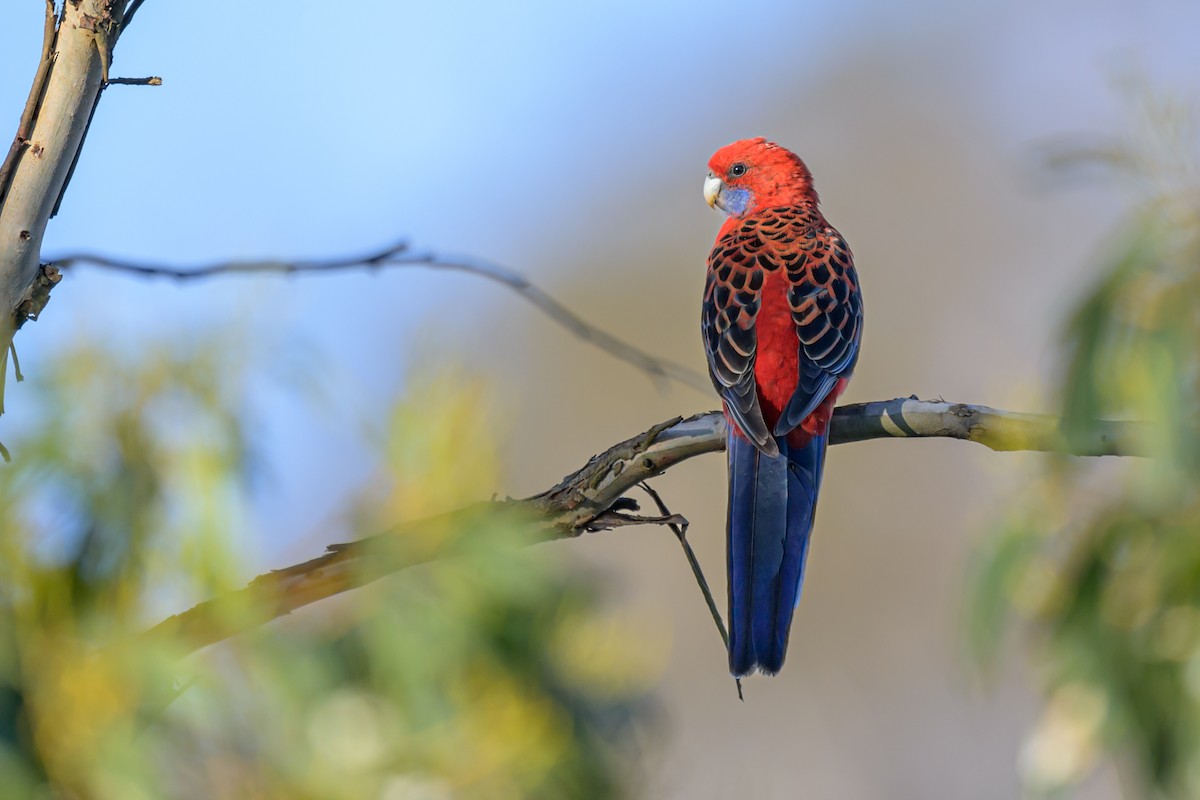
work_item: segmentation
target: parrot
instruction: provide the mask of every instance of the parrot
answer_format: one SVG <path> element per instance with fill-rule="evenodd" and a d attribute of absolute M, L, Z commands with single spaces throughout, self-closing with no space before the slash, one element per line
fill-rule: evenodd
<path fill-rule="evenodd" d="M 798 156 L 763 137 L 736 141 L 717 150 L 710 160 L 702 191 L 707 204 L 727 214 L 709 256 L 700 325 L 710 377 L 721 398 L 727 425 L 728 500 L 727 535 L 729 668 L 734 677 L 778 673 L 784 662 L 792 620 L 802 584 L 835 402 L 846 386 L 857 361 L 863 329 L 863 301 L 850 247 L 821 213 L 810 170 Z"/>

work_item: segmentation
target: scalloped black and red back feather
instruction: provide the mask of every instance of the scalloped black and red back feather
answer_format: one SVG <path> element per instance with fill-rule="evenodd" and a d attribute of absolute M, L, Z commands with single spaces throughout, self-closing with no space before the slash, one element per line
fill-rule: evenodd
<path fill-rule="evenodd" d="M 732 419 L 747 438 L 769 451 L 768 435 L 784 436 L 798 427 L 832 391 L 838 378 L 848 377 L 854 366 L 861 337 L 863 310 L 858 278 L 849 248 L 839 233 L 829 225 L 814 207 L 780 206 L 750 214 L 721 236 L 711 252 L 702 312 L 702 331 L 711 375 Z"/>
<path fill-rule="evenodd" d="M 798 599 L 815 512 L 832 410 L 856 363 L 863 329 L 863 308 L 858 278 L 848 244 L 820 213 L 809 170 L 795 154 L 761 139 L 740 141 L 719 150 L 708 163 L 713 176 L 722 179 L 722 191 L 746 192 L 746 208 L 726 221 L 709 256 L 701 323 L 710 376 L 722 398 L 729 425 L 730 498 L 728 524 L 730 668 L 738 677 L 754 671 L 777 672 L 783 664 L 793 612 Z"/>

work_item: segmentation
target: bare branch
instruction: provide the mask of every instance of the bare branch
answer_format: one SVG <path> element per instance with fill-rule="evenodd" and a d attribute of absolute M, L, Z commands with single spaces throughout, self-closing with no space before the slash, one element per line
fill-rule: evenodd
<path fill-rule="evenodd" d="M 406 535 L 414 531 L 438 528 L 459 532 L 455 540 L 467 544 L 484 516 L 504 515 L 532 526 L 541 540 L 575 537 L 598 527 L 613 527 L 613 513 L 637 508 L 625 493 L 691 457 L 725 449 L 726 424 L 722 413 L 713 411 L 688 418 L 672 418 L 591 458 L 588 463 L 547 491 L 526 499 L 481 503 L 438 517 L 405 523 L 383 533 L 350 543 L 331 545 L 325 554 L 306 562 L 259 576 L 244 589 L 200 604 L 155 626 L 143 635 L 143 640 L 171 642 L 187 653 L 251 629 L 308 604 L 363 585 L 400 569 L 452 554 L 429 544 L 430 537 Z M 1141 453 L 1141 422 L 1097 422 L 1091 438 L 1068 449 L 1057 417 L 1018 413 L 972 405 L 902 399 L 838 407 L 833 418 L 830 443 L 837 444 L 885 438 L 939 437 L 974 441 L 998 451 L 1027 450 L 1064 452 L 1079 455 L 1127 455 Z M 659 507 L 663 515 L 635 521 L 671 525 L 680 520 Z"/>
<path fill-rule="evenodd" d="M 0 170 L 0 346 L 5 350 L 17 326 L 18 307 L 39 273 L 39 254 L 47 222 L 52 216 L 80 152 L 88 125 L 101 91 L 116 34 L 120 28 L 126 0 L 76 0 L 64 3 L 56 16 L 53 2 L 47 0 L 42 53 L 15 138 Z"/>
<path fill-rule="evenodd" d="M 699 373 L 675 361 L 655 356 L 585 321 L 565 305 L 541 289 L 520 273 L 495 263 L 467 256 L 443 255 L 433 251 L 413 251 L 404 241 L 380 250 L 360 255 L 318 260 L 267 260 L 225 261 L 190 267 L 184 267 L 131 261 L 90 253 L 75 253 L 52 259 L 51 263 L 63 269 L 79 266 L 88 266 L 147 277 L 167 277 L 183 282 L 220 276 L 271 273 L 288 275 L 326 272 L 350 269 L 410 268 L 415 267 L 459 271 L 487 279 L 511 289 L 543 313 L 581 339 L 634 366 L 658 380 L 671 380 L 708 393 L 712 384 Z"/>
<path fill-rule="evenodd" d="M 1055 452 L 1079 456 L 1146 456 L 1146 423 L 1127 421 L 1094 421 L 1088 424 L 1088 437 L 1069 439 L 1063 433 L 1062 420 L 1057 416 L 1000 410 L 980 405 L 924 401 L 912 397 L 840 407 L 836 410 L 831 435 L 831 445 L 883 438 L 950 438 L 976 442 L 996 451 L 1032 451 Z"/>
<path fill-rule="evenodd" d="M 129 0 L 124 13 L 124 22 L 120 30 L 121 34 L 128 27 L 137 12 L 146 0 Z"/>
<path fill-rule="evenodd" d="M 112 78 L 108 81 L 108 85 L 127 85 L 150 86 L 162 86 L 162 78 L 159 76 L 149 76 L 141 78 Z"/>
<path fill-rule="evenodd" d="M 11 177 L 17 161 L 29 143 L 34 120 L 42 98 L 50 68 L 53 62 L 54 45 L 57 33 L 55 10 L 53 0 L 46 0 L 44 31 L 41 58 L 24 108 L 18 125 L 18 129 L 6 158 L 0 168 L 0 205 L 2 205 L 7 194 Z"/>
<path fill-rule="evenodd" d="M 596 516 L 589 525 L 588 530 L 593 531 L 611 530 L 622 527 L 645 525 L 663 525 L 674 529 L 687 523 L 687 519 L 677 514 L 663 514 L 656 516 L 649 516 L 616 511 L 610 509 Z"/>
<path fill-rule="evenodd" d="M 724 649 L 728 651 L 729 643 L 728 632 L 704 575 L 703 570 L 686 536 L 689 523 L 680 516 L 681 521 L 668 523 L 680 544 L 683 552 L 708 608 L 722 642 Z M 647 482 L 643 482 L 638 485 L 651 498 L 663 516 L 671 514 L 659 493 Z M 739 700 L 744 699 L 740 677 L 733 676 Z"/>

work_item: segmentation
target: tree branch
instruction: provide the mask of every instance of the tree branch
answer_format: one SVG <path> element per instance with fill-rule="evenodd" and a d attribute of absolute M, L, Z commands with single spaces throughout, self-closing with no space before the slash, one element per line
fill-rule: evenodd
<path fill-rule="evenodd" d="M 112 78 L 108 81 L 108 85 L 162 86 L 162 78 L 159 76 L 148 76 L 140 78 Z"/>
<path fill-rule="evenodd" d="M 5 349 L 17 325 L 16 310 L 39 272 L 39 255 L 45 229 L 83 143 L 86 128 L 102 87 L 112 45 L 122 20 L 123 0 L 75 0 L 63 3 L 60 15 L 56 18 L 53 3 L 47 0 L 43 52 L 16 136 L 0 172 L 0 346 Z"/>
<path fill-rule="evenodd" d="M 170 643 L 188 653 L 251 629 L 308 604 L 366 584 L 397 570 L 453 554 L 428 543 L 448 539 L 467 545 L 482 518 L 502 515 L 532 526 L 541 540 L 567 538 L 610 527 L 613 511 L 637 509 L 625 493 L 687 459 L 725 448 L 726 423 L 722 414 L 714 411 L 690 417 L 670 419 L 597 455 L 553 488 L 527 499 L 480 503 L 437 517 L 405 523 L 379 534 L 350 543 L 331 545 L 325 554 L 303 563 L 261 575 L 239 591 L 204 602 L 155 626 L 141 636 L 141 641 Z M 1062 452 L 1077 455 L 1135 455 L 1145 452 L 1140 445 L 1142 422 L 1097 422 L 1089 439 L 1069 447 L 1057 417 L 1003 411 L 982 406 L 902 399 L 845 406 L 836 409 L 831 430 L 832 445 L 884 438 L 951 438 L 977 442 L 997 451 L 1028 450 Z M 453 537 L 411 536 L 413 530 L 448 529 L 458 533 Z M 676 524 L 681 518 L 666 514 L 637 521 L 656 524 Z"/>
<path fill-rule="evenodd" d="M 129 0 L 124 12 L 124 23 L 121 28 L 122 34 L 146 0 Z"/>
<path fill-rule="evenodd" d="M 829 443 L 838 444 L 884 438 L 949 438 L 975 442 L 997 452 L 1020 451 L 1055 452 L 1079 456 L 1147 456 L 1145 445 L 1147 423 L 1128 421 L 1094 421 L 1089 424 L 1087 438 L 1067 438 L 1062 431 L 1063 421 L 1057 416 L 1007 411 L 979 405 L 920 400 L 914 397 L 843 406 L 836 410 Z"/>
<path fill-rule="evenodd" d="M 4 161 L 0 166 L 0 204 L 2 204 L 7 194 L 12 173 L 20 156 L 29 143 L 35 116 L 41 103 L 47 77 L 53 61 L 54 45 L 57 33 L 57 23 L 53 0 L 46 0 L 42 53 L 29 94 L 20 119 L 17 132 Z"/>
<path fill-rule="evenodd" d="M 368 269 L 421 267 L 464 272 L 502 285 L 515 292 L 552 320 L 583 340 L 657 379 L 674 381 L 708 393 L 712 383 L 699 373 L 677 362 L 652 355 L 588 322 L 519 273 L 499 264 L 467 256 L 450 256 L 431 251 L 414 251 L 405 241 L 382 249 L 359 255 L 326 259 L 288 261 L 275 259 L 242 261 L 225 261 L 190 267 L 186 267 L 130 261 L 92 253 L 76 253 L 54 258 L 51 263 L 62 269 L 85 265 L 108 270 L 147 277 L 164 277 L 182 281 L 190 281 L 220 276 L 269 273 L 287 275 L 329 272 L 350 269 Z"/>

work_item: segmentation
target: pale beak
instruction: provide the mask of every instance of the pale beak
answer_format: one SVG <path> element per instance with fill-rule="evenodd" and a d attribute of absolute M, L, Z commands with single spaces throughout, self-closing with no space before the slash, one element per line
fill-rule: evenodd
<path fill-rule="evenodd" d="M 724 188 L 724 184 L 720 179 L 710 172 L 706 177 L 704 181 L 703 190 L 704 199 L 710 208 L 717 207 L 721 192 Z"/>

